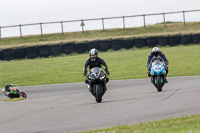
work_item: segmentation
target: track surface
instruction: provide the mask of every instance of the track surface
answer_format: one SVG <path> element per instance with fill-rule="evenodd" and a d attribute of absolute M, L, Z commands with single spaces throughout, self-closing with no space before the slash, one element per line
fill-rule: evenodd
<path fill-rule="evenodd" d="M 21 89 L 27 93 L 29 99 L 18 101 L 4 102 L 0 102 L 0 132 L 5 133 L 54 133 L 79 131 L 113 126 L 121 124 L 131 124 L 148 121 L 169 118 L 194 114 L 200 114 L 200 76 L 194 76 L 192 77 L 178 77 L 168 78 L 169 83 L 164 86 L 162 92 L 157 92 L 155 87 L 150 83 L 150 79 L 142 79 L 124 80 L 112 81 L 108 83 L 108 90 L 104 96 L 102 103 L 96 103 L 94 97 L 87 91 L 85 83 L 77 83 L 54 85 L 33 86 L 21 87 Z M 7 98 L 0 93 L 0 99 L 5 99 Z"/>

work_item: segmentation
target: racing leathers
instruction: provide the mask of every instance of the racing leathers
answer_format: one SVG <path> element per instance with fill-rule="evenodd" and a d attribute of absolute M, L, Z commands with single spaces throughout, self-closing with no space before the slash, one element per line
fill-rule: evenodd
<path fill-rule="evenodd" d="M 158 52 L 151 52 L 149 56 L 148 57 L 147 65 L 148 71 L 148 75 L 150 78 L 151 65 L 152 64 L 150 64 L 153 57 L 159 57 L 163 60 L 165 64 L 166 75 L 167 77 L 168 69 L 168 65 L 169 63 L 164 53 L 160 51 Z M 167 82 L 168 82 L 166 78 L 165 77 L 166 81 Z"/>
<path fill-rule="evenodd" d="M 96 60 L 94 61 L 91 60 L 91 58 L 88 58 L 86 61 L 84 67 L 84 72 L 83 73 L 85 80 L 86 78 L 85 83 L 89 84 L 87 71 L 88 65 L 90 70 L 91 69 L 95 67 L 100 67 L 105 70 L 106 74 L 107 75 L 106 78 L 106 83 L 105 82 L 104 85 L 105 89 L 107 89 L 106 84 L 108 82 L 109 80 L 109 78 L 107 77 L 109 74 L 110 74 L 108 70 L 108 66 L 107 66 L 105 61 L 101 58 L 100 57 L 96 57 Z"/>

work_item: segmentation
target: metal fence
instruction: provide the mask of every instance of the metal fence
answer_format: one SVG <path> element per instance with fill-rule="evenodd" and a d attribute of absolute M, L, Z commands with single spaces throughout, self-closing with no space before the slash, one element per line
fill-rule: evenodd
<path fill-rule="evenodd" d="M 173 14 L 182 14 L 182 21 L 184 24 L 185 26 L 186 20 L 185 14 L 191 12 L 199 12 L 200 10 L 188 10 L 186 11 L 168 12 L 163 13 L 147 14 L 138 15 L 126 16 L 114 17 L 100 18 L 90 19 L 74 20 L 66 21 L 52 22 L 40 23 L 24 24 L 8 26 L 1 26 L 0 29 L 0 40 L 2 37 L 2 29 L 9 28 L 18 27 L 19 29 L 19 36 L 22 37 L 23 37 L 23 32 L 22 27 L 29 26 L 37 25 L 40 26 L 40 35 L 46 34 L 43 31 L 43 26 L 49 24 L 60 24 L 61 31 L 59 32 L 62 34 L 64 34 L 64 26 L 63 24 L 65 23 L 80 22 L 81 29 L 79 30 L 83 32 L 85 31 L 84 29 L 85 23 L 83 22 L 90 21 L 101 21 L 102 25 L 102 30 L 105 30 L 105 20 L 114 19 L 121 19 L 122 23 L 123 29 L 126 29 L 126 18 L 142 17 L 143 19 L 143 23 L 144 29 L 146 26 L 146 17 L 149 16 L 154 16 L 158 15 L 162 16 L 163 20 L 163 25 L 166 26 L 166 15 Z"/>

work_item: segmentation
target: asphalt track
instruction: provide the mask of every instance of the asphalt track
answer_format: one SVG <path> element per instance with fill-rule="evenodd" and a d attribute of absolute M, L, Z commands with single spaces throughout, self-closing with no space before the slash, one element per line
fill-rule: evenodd
<path fill-rule="evenodd" d="M 7 102 L 0 102 L 0 133 L 54 133 L 80 131 L 92 129 L 102 128 L 119 125 L 120 124 L 131 124 L 161 119 L 178 117 L 181 116 L 196 114 L 200 114 L 200 76 L 193 76 L 191 77 L 174 77 L 168 78 L 169 83 L 164 86 L 162 92 L 157 92 L 154 86 L 150 83 L 150 79 L 136 79 L 112 81 L 108 83 L 108 90 L 104 96 L 102 103 L 96 103 L 94 97 L 87 91 L 85 83 L 76 83 L 52 85 L 34 86 L 21 87 L 21 89 L 27 93 L 28 99 L 24 100 Z M 6 99 L 6 97 L 0 92 L 0 99 Z"/>

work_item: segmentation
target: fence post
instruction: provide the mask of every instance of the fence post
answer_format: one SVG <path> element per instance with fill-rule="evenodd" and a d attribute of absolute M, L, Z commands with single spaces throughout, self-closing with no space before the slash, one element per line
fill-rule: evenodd
<path fill-rule="evenodd" d="M 64 34 L 63 26 L 63 22 L 61 20 L 61 24 L 62 34 Z"/>
<path fill-rule="evenodd" d="M 166 26 L 165 19 L 165 13 L 163 13 L 163 16 L 164 26 Z"/>
<path fill-rule="evenodd" d="M 123 27 L 125 30 L 125 17 L 123 15 Z"/>
<path fill-rule="evenodd" d="M 20 35 L 21 39 L 22 37 L 22 32 L 21 25 L 19 25 Z"/>
<path fill-rule="evenodd" d="M 104 18 L 102 18 L 102 22 L 103 32 L 104 30 Z"/>
<path fill-rule="evenodd" d="M 42 23 L 40 23 L 40 25 L 41 35 L 43 35 Z"/>
<path fill-rule="evenodd" d="M 143 16 L 144 24 L 144 28 L 146 28 L 145 17 L 145 13 Z"/>
<path fill-rule="evenodd" d="M 183 16 L 184 26 L 185 24 L 185 11 L 183 11 Z"/>
<path fill-rule="evenodd" d="M 0 40 L 2 38 L 1 31 L 1 26 L 0 29 Z"/>

